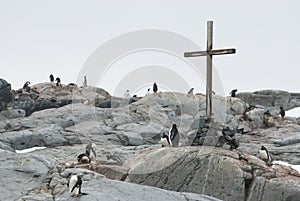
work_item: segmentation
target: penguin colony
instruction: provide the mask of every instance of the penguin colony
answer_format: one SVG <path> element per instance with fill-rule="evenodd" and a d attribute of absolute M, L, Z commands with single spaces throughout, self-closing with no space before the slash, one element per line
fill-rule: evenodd
<path fill-rule="evenodd" d="M 178 147 L 179 141 L 179 134 L 178 129 L 176 124 L 173 124 L 168 133 L 162 133 L 161 140 L 162 147 Z M 78 175 L 71 175 L 68 184 L 69 192 L 72 197 L 76 197 L 80 195 L 85 195 L 86 193 L 81 193 L 82 181 L 82 177 Z M 96 157 L 96 144 L 91 142 L 86 146 L 85 152 L 77 156 L 78 163 L 91 163 Z M 265 146 L 261 146 L 259 153 L 259 158 L 266 162 L 267 166 L 272 164 L 272 158 L 269 152 Z M 122 165 L 122 161 L 117 155 L 107 154 L 107 160 L 112 160 L 116 161 L 120 165 Z M 56 86 L 61 86 L 61 81 L 58 76 L 54 81 L 54 77 L 51 73 L 49 77 L 51 82 L 56 81 Z M 30 91 L 30 83 L 28 80 L 23 86 L 22 90 Z M 281 105 L 280 110 L 280 114 L 283 119 L 285 115 L 285 110 Z M 154 82 L 153 87 L 153 92 L 157 94 L 158 88 L 156 82 Z M 246 157 L 239 152 L 239 160 L 247 161 Z M 237 89 L 235 89 L 230 92 L 231 98 L 236 96 Z M 192 96 L 194 88 L 191 88 L 187 94 Z M 86 76 L 84 76 L 84 81 L 83 86 L 87 86 Z M 124 96 L 127 97 L 129 96 L 129 90 L 126 90 Z M 148 95 L 150 92 L 150 88 L 148 88 L 147 93 Z"/>

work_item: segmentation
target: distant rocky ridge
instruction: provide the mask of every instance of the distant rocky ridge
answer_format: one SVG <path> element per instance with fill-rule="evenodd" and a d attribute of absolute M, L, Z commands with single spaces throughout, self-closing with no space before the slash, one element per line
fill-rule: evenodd
<path fill-rule="evenodd" d="M 15 181 L 0 190 L 0 194 L 9 200 L 69 200 L 66 183 L 71 172 L 84 174 L 84 188 L 91 196 L 81 196 L 80 200 L 89 200 L 93 197 L 105 198 L 113 200 L 110 194 L 98 189 L 104 189 L 125 200 L 140 200 L 145 190 L 153 193 L 152 197 L 147 194 L 144 200 L 158 200 L 159 196 L 174 197 L 183 200 L 217 200 L 200 194 L 205 194 L 224 200 L 242 199 L 246 200 L 267 199 L 277 199 L 280 193 L 282 200 L 295 200 L 299 194 L 299 174 L 292 169 L 279 166 L 269 167 L 262 161 L 256 157 L 261 144 L 267 147 L 275 160 L 282 160 L 295 164 L 300 164 L 300 126 L 295 118 L 280 119 L 278 111 L 281 98 L 274 96 L 267 101 L 265 106 L 258 102 L 244 101 L 237 97 L 229 97 L 213 96 L 214 120 L 209 126 L 209 135 L 203 146 L 190 147 L 198 131 L 199 117 L 205 116 L 205 96 L 201 94 L 193 96 L 187 94 L 167 92 L 147 95 L 139 98 L 124 98 L 112 97 L 102 89 L 90 87 L 64 86 L 58 88 L 52 83 L 43 83 L 32 86 L 33 91 L 29 93 L 22 91 L 12 93 L 12 100 L 7 99 L 0 113 L 0 150 L 6 159 L 0 161 L 0 176 L 6 181 Z M 225 127 L 235 131 L 239 141 L 238 151 L 230 151 L 228 147 L 218 148 L 207 146 L 216 144 L 221 131 Z M 167 132 L 173 122 L 179 126 L 180 140 L 180 148 L 161 148 L 159 142 L 161 132 Z M 84 147 L 90 140 L 97 144 L 97 161 L 87 166 L 76 166 L 76 156 L 84 151 Z M 33 109 L 41 99 L 66 104 L 48 108 L 47 104 L 37 110 Z M 49 148 L 26 154 L 17 154 L 13 151 L 42 145 Z M 122 166 L 114 161 L 106 159 L 108 154 L 116 155 L 124 162 Z M 125 183 L 129 182 L 162 188 L 169 191 Z M 25 105 L 17 100 L 23 95 L 30 99 Z M 238 153 L 243 153 L 249 161 L 239 160 Z M 117 182 L 105 179 L 100 175 L 127 182 Z M 137 189 L 137 196 L 133 197 L 131 188 Z M 269 116 L 265 112 L 270 109 L 274 108 Z M 292 98 L 294 104 L 296 108 L 297 98 Z M 6 80 L 4 85 L 10 88 Z M 0 90 L 0 97 L 5 93 Z M 196 194 L 187 194 L 183 192 L 190 192 Z M 18 188 L 13 187 L 19 182 Z M 184 193 L 177 193 L 173 191 L 179 191 Z"/>
<path fill-rule="evenodd" d="M 272 115 L 278 114 L 279 108 L 280 106 L 284 106 L 285 110 L 289 110 L 298 107 L 300 107 L 300 93 L 290 93 L 285 91 L 279 90 L 260 90 L 262 91 L 248 92 L 238 93 L 236 97 L 237 97 L 246 102 L 250 105 L 256 106 L 260 106 L 266 108 L 266 110 L 269 110 Z"/>

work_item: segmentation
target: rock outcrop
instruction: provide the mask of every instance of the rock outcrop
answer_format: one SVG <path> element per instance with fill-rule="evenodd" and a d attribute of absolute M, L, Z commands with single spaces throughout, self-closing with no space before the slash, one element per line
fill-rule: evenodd
<path fill-rule="evenodd" d="M 263 90 L 259 91 L 256 91 L 252 93 L 250 92 L 246 92 L 238 93 L 236 96 L 250 105 L 257 106 L 262 106 L 266 107 L 266 110 L 269 110 L 272 115 L 277 115 L 279 112 L 279 107 L 282 106 L 287 110 L 294 109 L 292 108 L 300 107 L 300 93 L 290 93 L 285 91 L 277 90 Z"/>
<path fill-rule="evenodd" d="M 209 195 L 224 200 L 276 200 L 280 197 L 281 200 L 287 200 L 292 197 L 296 197 L 300 192 L 300 176 L 298 172 L 290 168 L 278 165 L 274 165 L 271 167 L 266 166 L 265 162 L 253 156 L 246 154 L 243 155 L 244 159 L 240 160 L 239 153 L 228 151 L 223 149 L 208 147 L 160 148 L 144 152 L 126 161 L 123 166 L 128 167 L 128 171 L 123 173 L 126 176 L 124 180 L 130 182 L 157 187 L 169 190 L 181 192 L 189 192 Z M 113 179 L 119 179 L 120 169 L 115 169 L 115 174 L 110 171 L 103 172 L 105 175 Z M 98 168 L 97 170 L 103 170 Z"/>
<path fill-rule="evenodd" d="M 6 81 L 2 79 L 0 79 L 0 111 L 5 110 L 3 109 L 7 109 L 7 104 L 12 101 L 11 85 Z"/>
<path fill-rule="evenodd" d="M 256 157 L 260 146 L 266 146 L 274 159 L 286 161 L 293 164 L 300 164 L 299 120 L 287 117 L 283 119 L 278 116 L 277 105 L 286 103 L 286 108 L 297 106 L 298 102 L 297 94 L 290 94 L 290 100 L 286 99 L 287 94 L 278 91 L 258 94 L 269 94 L 267 98 L 258 98 L 252 94 L 247 100 L 236 97 L 213 96 L 213 118 L 211 122 L 202 121 L 205 111 L 205 98 L 203 94 L 190 95 L 178 93 L 164 92 L 146 95 L 145 97 L 128 99 L 112 97 L 102 89 L 91 87 L 78 87 L 74 85 L 63 85 L 59 88 L 53 83 L 43 83 L 32 86 L 30 91 L 19 90 L 11 92 L 9 83 L 4 91 L 8 92 L 3 105 L 5 110 L 0 111 L 0 151 L 4 157 L 0 162 L 0 176 L 6 181 L 15 181 L 0 190 L 0 194 L 9 200 L 69 200 L 65 181 L 71 172 L 84 174 L 84 188 L 91 196 L 82 196 L 80 200 L 89 200 L 93 196 L 101 196 L 108 199 L 112 198 L 105 191 L 113 193 L 123 201 L 124 195 L 128 196 L 128 200 L 140 200 L 143 191 L 152 192 L 145 195 L 145 201 L 167 196 L 179 200 L 215 200 L 198 194 L 204 193 L 225 200 L 266 200 L 278 198 L 285 200 L 294 200 L 299 194 L 299 174 L 292 169 L 279 166 L 269 167 Z M 160 141 L 161 133 L 168 132 L 173 123 L 177 124 L 180 137 L 179 148 L 161 148 Z M 91 141 L 97 144 L 97 160 L 87 165 L 78 165 L 75 158 L 85 150 L 85 145 Z M 222 145 L 223 149 L 215 148 L 223 134 L 236 137 L 238 146 L 230 147 Z M 44 146 L 48 148 L 27 154 L 17 154 L 13 151 L 36 146 Z M 197 135 L 203 146 L 191 147 Z M 99 173 L 107 177 L 127 182 L 116 182 L 104 179 Z M 128 182 L 158 187 L 166 190 L 126 183 Z M 131 189 L 136 189 L 137 197 L 132 197 Z M 225 149 L 234 149 L 238 147 L 236 152 Z M 245 159 L 241 158 L 238 153 L 242 153 Z M 12 93 L 12 101 L 8 96 Z M 120 190 L 118 195 L 116 188 Z"/>

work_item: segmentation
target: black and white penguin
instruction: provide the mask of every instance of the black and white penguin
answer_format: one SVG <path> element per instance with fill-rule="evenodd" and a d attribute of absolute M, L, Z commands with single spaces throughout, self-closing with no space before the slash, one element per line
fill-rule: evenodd
<path fill-rule="evenodd" d="M 157 93 L 158 89 L 158 87 L 156 83 L 157 82 L 154 82 L 153 87 L 153 92 L 156 93 Z"/>
<path fill-rule="evenodd" d="M 267 163 L 267 165 L 271 165 L 272 159 L 267 149 L 265 148 L 267 147 L 261 146 L 261 149 L 259 151 L 259 158 L 261 159 Z"/>
<path fill-rule="evenodd" d="M 171 145 L 169 139 L 169 137 L 164 131 L 161 136 L 161 141 L 162 147 L 170 147 Z"/>
<path fill-rule="evenodd" d="M 96 145 L 97 144 L 93 143 L 90 142 L 86 147 L 86 155 L 89 157 L 90 161 L 95 159 L 96 157 Z"/>
<path fill-rule="evenodd" d="M 72 175 L 69 180 L 68 185 L 70 194 L 72 197 L 76 197 L 81 194 L 82 194 L 81 192 L 82 180 L 80 176 L 76 175 Z"/>
<path fill-rule="evenodd" d="M 26 84 L 23 85 L 23 89 L 26 89 L 30 84 L 30 82 L 28 81 L 24 83 Z"/>
<path fill-rule="evenodd" d="M 56 86 L 61 86 L 61 81 L 59 77 L 58 77 L 55 79 L 56 83 L 57 81 Z"/>
<path fill-rule="evenodd" d="M 150 94 L 150 88 L 148 88 L 146 94 L 146 95 Z"/>
<path fill-rule="evenodd" d="M 188 92 L 187 94 L 189 95 L 193 95 L 193 92 L 194 88 L 191 88 Z"/>
<path fill-rule="evenodd" d="M 285 111 L 283 107 L 281 105 L 280 110 L 280 114 L 283 119 L 285 115 Z"/>
<path fill-rule="evenodd" d="M 87 87 L 87 80 L 86 76 L 84 76 L 83 87 Z"/>
<path fill-rule="evenodd" d="M 177 125 L 175 124 L 173 124 L 172 127 L 169 132 L 169 137 L 168 135 L 170 144 L 172 147 L 178 147 L 179 141 L 179 133 L 177 127 Z"/>
<path fill-rule="evenodd" d="M 229 94 L 232 96 L 230 97 L 236 97 L 236 93 L 238 90 L 237 89 L 233 89 Z"/>
<path fill-rule="evenodd" d="M 29 93 L 31 92 L 31 87 L 29 86 L 27 86 L 25 90 L 28 94 Z"/>
<path fill-rule="evenodd" d="M 81 154 L 77 157 L 78 163 L 90 163 L 91 161 L 91 159 L 90 159 L 88 154 L 84 153 L 82 154 Z"/>
<path fill-rule="evenodd" d="M 49 77 L 50 78 L 50 82 L 54 82 L 54 77 L 51 73 Z"/>
<path fill-rule="evenodd" d="M 128 88 L 124 93 L 124 98 L 130 98 L 130 94 Z"/>

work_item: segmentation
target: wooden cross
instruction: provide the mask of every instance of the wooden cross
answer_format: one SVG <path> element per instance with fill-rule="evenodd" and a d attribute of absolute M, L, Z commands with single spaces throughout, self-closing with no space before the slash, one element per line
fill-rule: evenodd
<path fill-rule="evenodd" d="M 212 49 L 213 39 L 213 21 L 207 21 L 207 49 L 206 51 L 186 52 L 184 53 L 184 57 L 190 57 L 207 56 L 206 77 L 206 115 L 210 120 L 212 113 L 212 99 L 211 101 L 212 93 L 212 56 L 214 55 L 233 54 L 237 51 L 234 49 L 224 49 L 214 50 Z"/>

